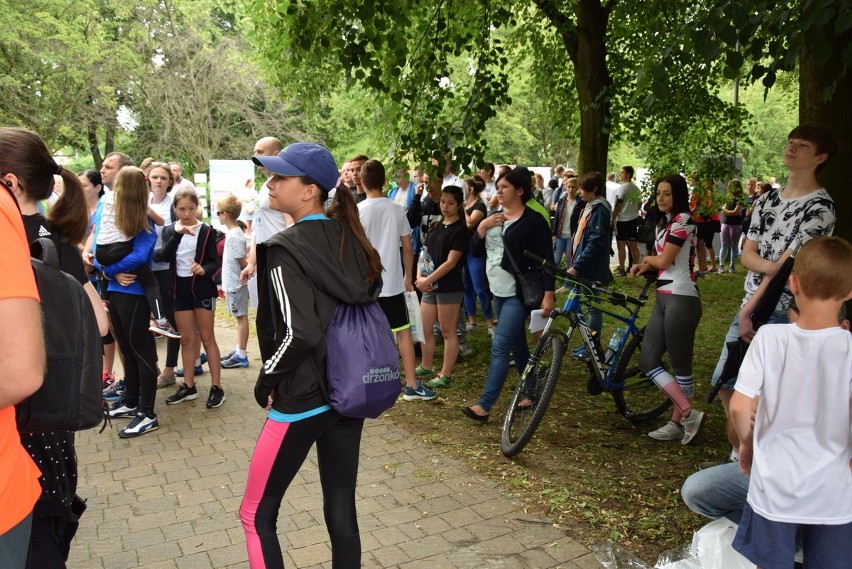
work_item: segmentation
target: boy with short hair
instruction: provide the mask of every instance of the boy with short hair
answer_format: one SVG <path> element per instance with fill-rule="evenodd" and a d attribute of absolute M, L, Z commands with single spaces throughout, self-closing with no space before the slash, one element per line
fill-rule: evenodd
<path fill-rule="evenodd" d="M 770 324 L 759 328 L 742 364 L 730 406 L 732 420 L 740 440 L 740 468 L 750 477 L 747 503 L 733 545 L 736 550 L 763 569 L 792 566 L 796 548 L 796 535 L 801 530 L 805 566 L 826 569 L 847 567 L 852 556 L 852 415 L 852 336 L 837 324 L 838 314 L 844 301 L 852 298 L 852 245 L 838 237 L 819 237 L 807 242 L 796 256 L 789 284 L 800 313 L 796 324 Z M 750 418 L 754 398 L 761 397 L 753 427 Z"/>
<path fill-rule="evenodd" d="M 801 246 L 813 237 L 833 234 L 836 217 L 833 200 L 816 178 L 819 173 L 838 152 L 838 141 L 833 132 L 825 126 L 817 124 L 803 124 L 796 127 L 789 133 L 783 153 L 784 164 L 788 171 L 789 179 L 784 188 L 761 195 L 755 202 L 751 224 L 745 235 L 741 263 L 748 271 L 744 281 L 745 297 L 727 332 L 712 380 L 713 385 L 720 383 L 728 354 L 727 345 L 741 337 L 748 343 L 754 335 L 751 317 L 770 281 L 787 259 Z M 730 461 L 737 460 L 738 439 L 730 417 L 730 403 L 736 378 L 722 383 L 719 395 L 728 419 L 727 432 L 732 449 Z M 786 287 L 767 323 L 788 323 L 788 308 L 792 295 Z"/>
<path fill-rule="evenodd" d="M 242 203 L 235 195 L 228 195 L 217 203 L 217 212 L 220 221 L 227 229 L 223 254 L 222 271 L 222 284 L 229 313 L 237 319 L 237 345 L 230 353 L 222 357 L 221 366 L 226 369 L 247 368 L 249 364 L 246 351 L 249 331 L 248 316 L 249 293 L 246 285 L 241 284 L 240 273 L 247 265 L 245 236 L 237 221 L 242 209 Z"/>
<path fill-rule="evenodd" d="M 358 180 L 367 198 L 358 203 L 359 215 L 367 237 L 380 255 L 383 267 L 382 274 L 382 289 L 378 301 L 396 337 L 405 375 L 406 386 L 403 395 L 405 401 L 434 399 L 436 394 L 416 378 L 414 345 L 404 293 L 413 291 L 412 273 L 414 262 L 409 225 L 403 208 L 384 196 L 382 191 L 386 181 L 385 167 L 378 160 L 366 160 L 359 171 Z"/>

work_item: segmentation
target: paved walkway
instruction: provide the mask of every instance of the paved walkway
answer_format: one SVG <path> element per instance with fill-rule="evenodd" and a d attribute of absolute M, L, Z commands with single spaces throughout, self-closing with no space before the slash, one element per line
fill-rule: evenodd
<path fill-rule="evenodd" d="M 265 414 L 256 404 L 251 393 L 259 364 L 255 345 L 249 345 L 252 367 L 246 370 L 225 370 L 222 377 L 228 400 L 220 409 L 205 409 L 209 373 L 199 378 L 199 400 L 167 407 L 163 389 L 157 394 L 160 429 L 136 439 L 121 440 L 116 432 L 127 420 L 121 420 L 99 435 L 95 429 L 79 434 L 77 441 L 80 476 L 78 493 L 89 501 L 73 546 L 68 569 L 117 569 L 143 567 L 154 569 L 248 568 L 244 537 L 238 516 L 249 460 Z M 497 568 L 530 568 L 601 569 L 589 550 L 546 521 L 525 514 L 518 503 L 450 457 L 385 420 L 367 421 L 362 443 L 357 500 L 363 552 L 362 567 L 414 569 Z M 311 454 L 285 497 L 279 520 L 279 535 L 288 568 L 330 568 L 331 552 L 324 524 L 315 453 Z M 217 330 L 220 346 L 233 346 L 233 329 Z"/>

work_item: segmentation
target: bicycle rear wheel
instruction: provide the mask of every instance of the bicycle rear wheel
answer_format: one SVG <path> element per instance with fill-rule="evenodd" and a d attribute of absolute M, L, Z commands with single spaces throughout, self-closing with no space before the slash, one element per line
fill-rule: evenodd
<path fill-rule="evenodd" d="M 620 384 L 623 383 L 623 388 L 613 390 L 612 394 L 618 411 L 627 419 L 633 422 L 642 422 L 657 418 L 661 414 L 670 406 L 671 402 L 649 377 L 639 371 L 639 357 L 642 338 L 641 334 L 634 334 L 626 345 L 618 362 L 614 380 Z"/>
<path fill-rule="evenodd" d="M 506 457 L 510 458 L 519 454 L 532 438 L 546 411 L 556 385 L 566 344 L 563 336 L 559 333 L 546 332 L 540 339 L 530 359 L 511 401 L 504 422 L 500 448 Z M 521 407 L 517 406 L 526 399 L 532 401 L 532 405 Z"/>

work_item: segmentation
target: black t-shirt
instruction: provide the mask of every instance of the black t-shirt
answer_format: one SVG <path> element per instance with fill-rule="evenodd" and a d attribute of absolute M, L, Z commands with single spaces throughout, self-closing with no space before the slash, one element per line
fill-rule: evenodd
<path fill-rule="evenodd" d="M 69 274 L 82 284 L 88 283 L 88 277 L 85 271 L 80 251 L 75 247 L 68 244 L 60 243 L 57 251 L 59 258 L 60 269 Z M 40 237 L 47 237 L 52 239 L 55 243 L 61 239 L 58 235 L 52 235 L 48 221 L 40 214 L 35 214 L 31 215 L 23 215 L 22 218 L 28 242 L 31 243 Z"/>
<path fill-rule="evenodd" d="M 461 251 L 463 255 L 468 251 L 471 233 L 467 228 L 464 220 L 460 219 L 449 225 L 439 223 L 431 228 L 427 236 L 426 246 L 433 261 L 436 269 L 447 260 L 451 250 Z M 437 281 L 438 286 L 437 293 L 448 292 L 464 292 L 462 276 L 464 257 L 462 258 L 451 271 Z"/>
<path fill-rule="evenodd" d="M 744 205 L 739 215 L 730 215 L 732 216 L 725 215 L 722 220 L 723 223 L 733 225 L 741 225 L 743 221 L 744 216 L 743 214 L 746 209 Z M 725 206 L 725 210 L 734 210 L 739 202 L 732 200 L 727 202 Z"/>
<path fill-rule="evenodd" d="M 483 213 L 483 217 L 477 222 L 477 226 L 487 215 L 487 208 L 485 204 L 481 200 L 477 200 L 473 205 L 465 210 L 466 214 L 469 216 L 475 211 L 479 211 Z M 476 226 L 470 229 L 473 231 L 476 230 Z"/>

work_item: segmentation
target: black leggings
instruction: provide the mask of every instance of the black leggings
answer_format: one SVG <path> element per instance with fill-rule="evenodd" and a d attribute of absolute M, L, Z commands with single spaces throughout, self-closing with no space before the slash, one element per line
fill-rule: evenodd
<path fill-rule="evenodd" d="M 171 270 L 166 269 L 153 272 L 158 282 L 162 300 L 163 313 L 173 328 L 178 329 L 174 317 L 173 300 L 174 295 L 172 288 L 173 279 Z M 180 340 L 175 338 L 166 337 L 167 345 L 165 367 L 175 368 L 177 364 L 180 347 Z"/>
<path fill-rule="evenodd" d="M 124 357 L 126 391 L 123 400 L 125 405 L 132 408 L 138 406 L 139 411 L 150 415 L 154 414 L 157 374 L 156 369 L 157 355 L 154 337 L 149 331 L 149 313 L 147 301 L 143 296 L 125 293 L 110 292 L 110 313 L 115 338 Z"/>
<path fill-rule="evenodd" d="M 281 502 L 287 489 L 302 465 L 311 447 L 316 443 L 320 480 L 322 488 L 324 517 L 331 542 L 333 569 L 356 569 L 360 568 L 361 546 L 355 503 L 355 493 L 363 419 L 346 418 L 331 410 L 293 423 L 281 423 L 268 419 L 264 425 L 251 460 L 245 494 L 240 509 L 240 516 L 245 532 L 250 565 L 254 569 L 279 569 L 284 567 L 283 557 L 277 535 L 276 523 Z"/>
<path fill-rule="evenodd" d="M 127 272 L 136 275 L 136 280 L 144 289 L 150 311 L 158 320 L 165 316 L 162 297 L 158 281 L 150 267 L 146 264 L 142 264 L 135 269 Z M 119 262 L 131 253 L 133 249 L 133 241 L 97 245 L 95 251 L 96 259 L 101 265 L 106 266 Z M 106 292 L 106 286 L 103 282 L 102 292 Z"/>

